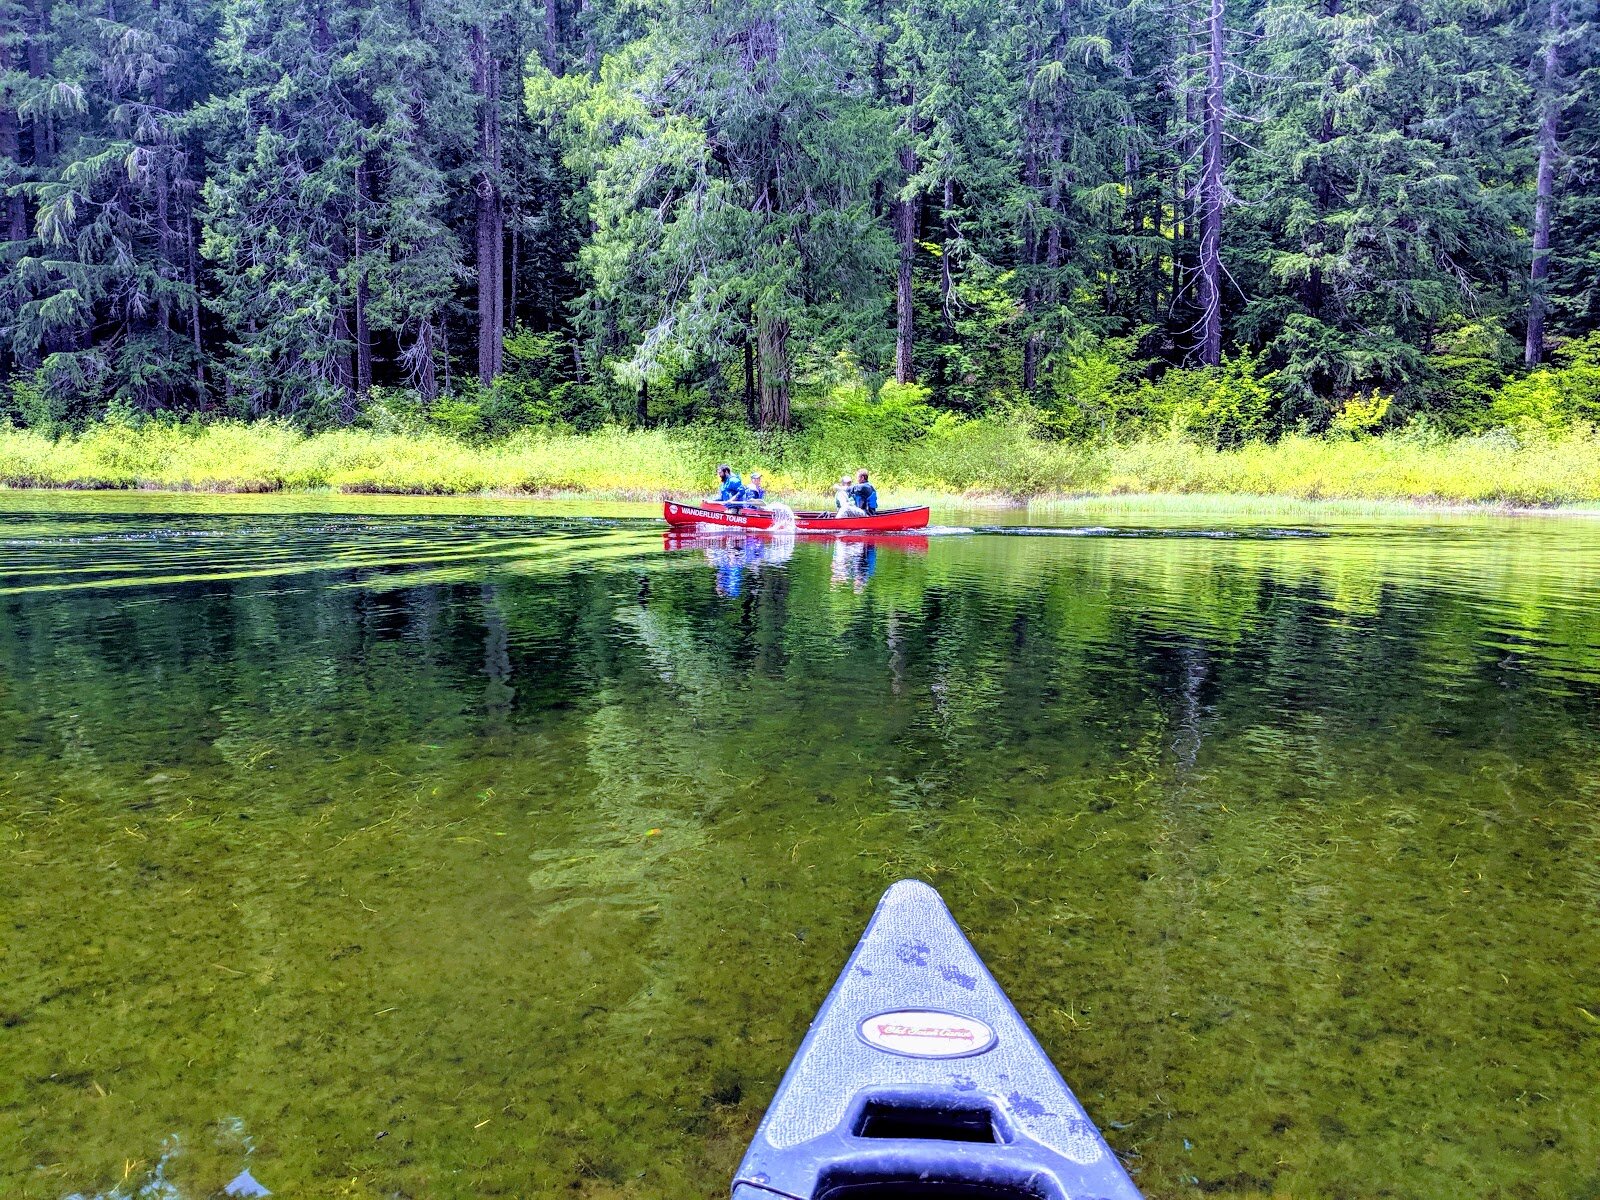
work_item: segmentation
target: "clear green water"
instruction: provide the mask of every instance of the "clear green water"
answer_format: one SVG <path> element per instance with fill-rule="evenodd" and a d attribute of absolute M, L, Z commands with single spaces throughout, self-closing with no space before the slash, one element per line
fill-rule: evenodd
<path fill-rule="evenodd" d="M 244 1167 L 279 1197 L 716 1197 L 881 888 L 903 875 L 933 881 L 1150 1197 L 1596 1197 L 1600 1177 L 1600 523 L 1582 519 L 1342 518 L 1310 538 L 1268 538 L 1258 515 L 1227 538 L 975 535 L 879 547 L 871 562 L 812 543 L 744 568 L 739 547 L 669 549 L 641 512 L 508 504 L 0 494 L 0 1197 L 210 1197 Z M 1226 516 L 1112 514 L 1116 531 L 1229 532 Z"/>

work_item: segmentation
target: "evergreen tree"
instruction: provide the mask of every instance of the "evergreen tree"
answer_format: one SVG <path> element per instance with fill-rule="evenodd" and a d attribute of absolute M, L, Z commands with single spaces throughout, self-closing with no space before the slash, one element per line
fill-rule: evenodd
<path fill-rule="evenodd" d="M 888 132 L 858 61 L 859 42 L 816 7 L 727 0 L 707 7 L 676 10 L 644 41 L 603 61 L 598 82 L 577 108 L 574 131 L 581 143 L 574 166 L 589 171 L 593 235 L 579 257 L 589 282 L 587 314 L 595 344 L 614 357 L 619 378 L 642 387 L 689 368 L 700 354 L 719 360 L 741 342 L 746 318 L 754 324 L 759 426 L 778 429 L 789 425 L 798 327 L 808 345 L 861 321 L 889 257 L 886 240 L 869 207 Z"/>
<path fill-rule="evenodd" d="M 49 403 L 27 420 L 60 421 L 117 411 L 292 415 L 307 422 L 354 421 L 384 386 L 410 387 L 426 406 L 453 389 L 497 415 L 482 426 L 581 410 L 632 422 L 742 413 L 756 427 L 786 427 L 795 395 L 824 397 L 843 375 L 916 383 L 933 405 L 972 413 L 1026 399 L 1058 433 L 1078 430 L 1099 361 L 1124 390 L 1171 367 L 1201 367 L 1200 381 L 1270 369 L 1276 428 L 1321 427 L 1354 396 L 1378 388 L 1465 427 L 1487 412 L 1484 389 L 1600 327 L 1600 95 L 1593 0 L 798 0 L 536 0 L 0 0 L 0 383 Z"/>
<path fill-rule="evenodd" d="M 1320 416 L 1329 399 L 1372 385 L 1397 386 L 1419 377 L 1433 339 L 1452 317 L 1494 309 L 1493 287 L 1507 278 L 1515 257 L 1510 169 L 1500 148 L 1506 139 L 1506 88 L 1515 83 L 1492 27 L 1471 38 L 1462 22 L 1473 18 L 1446 3 L 1408 4 L 1396 14 L 1362 0 L 1279 0 L 1265 10 L 1257 61 L 1271 94 L 1258 152 L 1246 158 L 1249 206 L 1239 215 L 1259 222 L 1243 332 L 1271 353 L 1298 415 Z"/>

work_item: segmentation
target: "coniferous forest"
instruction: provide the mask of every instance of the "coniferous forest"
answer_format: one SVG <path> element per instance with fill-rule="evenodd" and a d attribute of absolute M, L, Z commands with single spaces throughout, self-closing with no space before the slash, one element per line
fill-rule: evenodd
<path fill-rule="evenodd" d="M 108 416 L 278 417 L 321 429 L 407 406 L 489 434 L 527 426 L 672 425 L 701 420 L 783 430 L 828 403 L 967 417 L 1019 412 L 1048 436 L 1089 439 L 1201 412 L 1219 441 L 1420 421 L 1461 433 L 1529 419 L 1556 425 L 1600 419 L 1600 44 L 1591 0 L 542 0 L 3 0 L 0 153 L 5 213 L 0 405 L 15 424 L 63 428 Z"/>

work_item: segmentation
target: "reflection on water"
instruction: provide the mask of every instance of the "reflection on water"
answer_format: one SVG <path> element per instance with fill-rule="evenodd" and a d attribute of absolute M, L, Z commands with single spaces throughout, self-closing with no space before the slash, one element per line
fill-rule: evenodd
<path fill-rule="evenodd" d="M 1316 529 L 1245 526 L 1230 528 L 1185 528 L 1181 527 L 1147 528 L 1132 525 L 1120 526 L 1050 526 L 1005 525 L 1001 526 L 980 526 L 969 529 L 943 528 L 940 533 L 974 533 L 989 536 L 1048 537 L 1181 538 L 1230 541 L 1328 537 L 1328 532 Z"/>
<path fill-rule="evenodd" d="M 1587 1195 L 1597 1183 L 1600 883 L 1600 531 L 1587 522 L 1442 519 L 1319 522 L 1303 531 L 1172 519 L 1074 520 L 1102 535 L 668 540 L 653 522 L 499 504 L 274 507 L 224 499 L 6 497 L 0 509 L 0 1196 L 216 1197 L 247 1173 L 278 1196 L 718 1196 L 811 1016 L 884 884 L 905 875 L 934 881 L 1149 1196 Z"/>
<path fill-rule="evenodd" d="M 917 534 L 850 535 L 796 535 L 793 531 L 759 535 L 719 532 L 688 533 L 671 531 L 663 535 L 663 546 L 668 552 L 698 549 L 715 572 L 717 594 L 725 598 L 736 598 L 744 592 L 747 578 L 758 574 L 763 567 L 778 567 L 790 562 L 798 541 L 831 548 L 832 560 L 831 582 L 836 586 L 847 586 L 860 593 L 875 572 L 879 546 L 887 546 L 893 553 L 928 553 L 928 536 Z M 946 533 L 974 531 L 950 529 Z"/>
<path fill-rule="evenodd" d="M 762 536 L 739 533 L 685 533 L 670 531 L 663 535 L 664 546 L 668 551 L 698 549 L 715 573 L 717 593 L 727 599 L 742 595 L 747 575 L 755 575 L 765 566 L 778 567 L 788 562 L 794 553 L 795 535 L 792 530 L 775 532 Z"/>
<path fill-rule="evenodd" d="M 164 1139 L 154 1160 L 130 1159 L 124 1162 L 122 1179 L 105 1191 L 90 1195 L 76 1191 L 66 1200 L 196 1200 L 204 1194 L 186 1190 L 176 1179 L 180 1162 L 185 1158 L 187 1148 L 181 1135 L 171 1135 Z M 210 1146 L 203 1146 L 202 1155 L 219 1164 L 248 1162 L 255 1148 L 240 1117 L 222 1119 L 214 1129 Z M 257 1200 L 272 1195 L 271 1190 L 254 1177 L 246 1164 L 220 1190 L 220 1195 L 238 1200 Z M 191 1150 L 187 1157 L 196 1157 Z"/>

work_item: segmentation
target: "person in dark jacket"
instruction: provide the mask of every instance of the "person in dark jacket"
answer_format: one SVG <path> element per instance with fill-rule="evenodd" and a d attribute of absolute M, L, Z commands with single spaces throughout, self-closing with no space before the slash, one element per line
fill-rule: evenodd
<path fill-rule="evenodd" d="M 867 515 L 876 515 L 878 508 L 878 500 L 875 487 L 869 482 L 868 470 L 862 469 L 857 472 L 856 483 L 848 490 L 851 501 Z"/>

